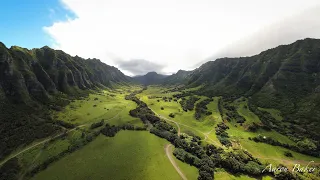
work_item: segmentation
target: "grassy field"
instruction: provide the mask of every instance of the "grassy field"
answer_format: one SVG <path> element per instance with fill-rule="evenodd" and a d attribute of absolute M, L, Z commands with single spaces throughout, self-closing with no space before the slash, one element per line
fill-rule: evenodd
<path fill-rule="evenodd" d="M 179 179 L 180 177 L 171 164 L 164 151 L 164 145 L 168 143 L 167 141 L 159 138 L 147 132 L 120 131 L 114 138 L 108 138 L 101 135 L 95 140 L 83 148 L 69 155 L 50 166 L 45 170 L 36 175 L 33 179 L 44 179 L 48 180 L 53 179 L 114 179 L 129 179 L 146 180 Z"/>
<path fill-rule="evenodd" d="M 87 98 L 73 101 L 62 111 L 53 114 L 53 116 L 57 116 L 61 119 L 74 124 L 83 125 L 81 128 L 74 129 L 66 134 L 68 135 L 63 139 L 59 139 L 35 146 L 22 153 L 17 156 L 22 167 L 22 172 L 21 176 L 24 176 L 24 173 L 43 163 L 50 158 L 56 157 L 60 153 L 67 150 L 70 145 L 83 144 L 82 132 L 88 133 L 90 131 L 90 126 L 93 122 L 97 122 L 103 119 L 110 124 L 119 125 L 129 123 L 138 126 L 144 126 L 140 119 L 131 117 L 129 114 L 130 110 L 136 108 L 136 103 L 124 99 L 125 95 L 131 93 L 122 89 L 115 89 L 113 90 L 107 90 L 91 94 Z"/>
<path fill-rule="evenodd" d="M 86 99 L 76 100 L 72 102 L 62 111 L 55 114 L 57 118 L 70 123 L 77 124 L 86 124 L 96 122 L 101 120 L 110 121 L 110 124 L 114 124 L 117 125 L 125 123 L 131 123 L 137 125 L 142 125 L 142 122 L 137 119 L 130 116 L 129 113 L 130 110 L 135 108 L 136 104 L 133 102 L 125 99 L 125 95 L 131 92 L 126 92 L 121 89 L 117 90 L 106 90 L 99 93 L 91 94 Z"/>
<path fill-rule="evenodd" d="M 154 96 L 161 97 L 162 90 L 161 90 L 156 87 L 149 87 L 148 90 L 137 96 L 143 101 L 148 104 L 149 107 L 156 112 L 162 116 L 180 123 L 191 127 L 203 132 L 208 132 L 212 130 L 212 128 L 216 121 L 213 116 L 207 117 L 200 120 L 195 120 L 194 115 L 195 111 L 194 110 L 186 112 L 182 110 L 180 103 L 172 100 L 171 102 L 166 102 L 160 98 L 149 98 L 150 96 Z M 199 96 L 200 100 L 198 100 L 195 104 L 206 98 L 207 97 Z M 175 114 L 175 118 L 170 118 L 169 116 L 170 112 Z M 166 94 L 162 96 L 163 97 L 171 97 Z M 161 108 L 162 107 L 165 109 L 161 110 Z M 160 102 L 156 101 L 159 100 Z"/>

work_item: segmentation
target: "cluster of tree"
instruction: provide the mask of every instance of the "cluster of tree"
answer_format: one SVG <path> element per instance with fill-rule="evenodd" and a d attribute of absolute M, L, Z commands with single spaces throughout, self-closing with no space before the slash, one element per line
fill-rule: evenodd
<path fill-rule="evenodd" d="M 233 173 L 244 173 L 250 175 L 261 175 L 262 171 L 266 166 L 262 165 L 262 164 L 258 159 L 254 158 L 251 154 L 244 150 L 236 150 L 238 151 L 230 152 L 225 152 L 221 157 L 220 162 L 220 166 L 224 168 Z"/>
<path fill-rule="evenodd" d="M 208 156 L 204 155 L 205 156 L 201 159 L 194 155 L 188 152 L 187 152 L 183 149 L 179 148 L 175 148 L 174 152 L 173 153 L 176 158 L 177 156 L 177 159 L 181 160 L 181 161 L 196 167 L 199 169 L 199 175 L 198 179 L 201 180 L 212 180 L 214 177 L 214 164 L 210 158 Z"/>
<path fill-rule="evenodd" d="M 187 92 L 183 92 L 179 94 L 174 94 L 173 97 L 178 99 L 193 95 L 193 93 Z"/>
<path fill-rule="evenodd" d="M 71 129 L 77 127 L 75 125 L 61 120 L 56 120 L 55 123 L 58 124 L 58 125 L 68 129 Z"/>
<path fill-rule="evenodd" d="M 135 117 L 140 118 L 143 123 L 146 124 L 149 122 L 152 124 L 157 122 L 160 121 L 160 118 L 155 115 L 153 111 L 149 108 L 148 108 L 147 104 L 142 101 L 139 100 L 135 95 L 142 92 L 143 90 L 139 91 L 135 91 L 135 92 L 131 94 L 126 96 L 126 97 L 127 100 L 131 100 L 135 102 L 137 104 L 137 108 L 130 110 L 129 113 L 132 117 Z"/>
<path fill-rule="evenodd" d="M 17 159 L 16 157 L 9 160 L 4 164 L 0 167 L 0 179 L 3 180 L 17 180 L 19 177 L 19 173 L 21 170 L 21 166 L 19 165 L 18 158 Z"/>
<path fill-rule="evenodd" d="M 212 112 L 208 111 L 207 105 L 214 100 L 210 98 L 211 99 L 206 99 L 196 104 L 195 111 L 195 117 L 198 121 L 201 118 L 202 114 L 208 115 L 207 116 L 212 114 Z"/>
<path fill-rule="evenodd" d="M 165 102 L 170 102 L 174 99 L 171 97 L 162 97 L 162 100 Z"/>
<path fill-rule="evenodd" d="M 90 127 L 90 129 L 93 129 L 103 126 L 104 122 L 104 120 L 99 121 L 101 122 L 92 123 Z"/>
<path fill-rule="evenodd" d="M 223 106 L 226 110 L 226 116 L 225 118 L 230 122 L 231 120 L 235 120 L 238 124 L 239 122 L 241 126 L 245 121 L 245 118 L 238 114 L 238 113 L 235 107 L 226 102 L 225 103 L 224 101 Z"/>
<path fill-rule="evenodd" d="M 105 127 L 100 130 L 100 132 L 104 135 L 109 137 L 113 137 L 121 130 L 128 130 L 143 131 L 147 129 L 146 125 L 145 127 L 135 127 L 134 125 L 130 124 L 125 124 L 117 126 L 108 124 L 107 122 L 105 126 Z"/>
<path fill-rule="evenodd" d="M 53 118 L 51 117 L 49 109 L 43 106 L 35 108 L 37 109 L 23 105 L 15 105 L 8 102 L 4 101 L 0 103 L 0 160 L 4 158 L 17 148 L 31 143 L 37 139 L 44 138 L 54 134 L 62 129 L 60 126 L 55 125 Z"/>
<path fill-rule="evenodd" d="M 194 106 L 195 102 L 199 100 L 201 98 L 199 98 L 195 96 L 191 96 L 187 99 L 183 97 L 181 101 L 180 102 L 182 108 L 186 113 L 189 110 L 190 111 L 194 109 Z"/>
<path fill-rule="evenodd" d="M 119 132 L 121 129 L 121 128 L 117 126 L 113 125 L 111 126 L 107 123 L 104 128 L 100 130 L 101 133 L 106 136 L 110 137 L 114 137 L 118 131 Z"/>
<path fill-rule="evenodd" d="M 265 111 L 260 111 L 257 106 L 255 106 L 249 99 L 248 104 L 249 110 L 251 111 L 258 116 L 261 122 L 266 126 L 270 128 L 276 129 L 280 130 L 281 129 L 277 126 L 281 126 L 275 118 L 269 113 Z"/>
<path fill-rule="evenodd" d="M 292 153 L 288 151 L 285 151 L 284 154 L 286 157 L 293 157 Z"/>
<path fill-rule="evenodd" d="M 267 126 L 260 124 L 258 124 L 254 122 L 248 126 L 248 131 L 255 132 L 259 129 L 263 129 L 267 131 L 268 131 L 272 130 Z"/>
<path fill-rule="evenodd" d="M 180 160 L 193 166 L 197 167 L 199 171 L 199 175 L 198 179 L 201 180 L 212 180 L 214 177 L 214 172 L 215 164 L 213 160 L 205 153 L 204 149 L 200 146 L 197 148 L 199 146 L 192 146 L 195 144 L 191 143 L 191 147 L 195 147 L 198 149 L 190 151 L 190 147 L 187 152 L 185 149 L 179 148 L 175 148 L 174 152 L 173 153 L 175 157 Z"/>
<path fill-rule="evenodd" d="M 220 123 L 219 123 L 215 129 L 217 137 L 221 143 L 222 144 L 227 147 L 231 147 L 232 145 L 232 144 L 228 138 L 229 138 L 229 136 L 227 132 L 225 131 L 230 128 L 224 123 L 222 122 Z"/>
<path fill-rule="evenodd" d="M 308 139 L 305 139 L 301 141 L 297 142 L 297 144 L 295 145 L 288 144 L 284 143 L 282 143 L 269 137 L 267 137 L 259 135 L 259 136 L 251 138 L 248 139 L 257 142 L 261 142 L 276 146 L 280 146 L 297 152 L 313 156 L 318 157 L 320 157 L 320 153 L 317 151 L 317 147 L 315 144 L 315 143 Z"/>

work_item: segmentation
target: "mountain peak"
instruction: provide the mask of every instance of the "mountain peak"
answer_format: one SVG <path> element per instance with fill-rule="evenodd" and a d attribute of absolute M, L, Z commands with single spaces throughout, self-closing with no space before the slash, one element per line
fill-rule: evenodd
<path fill-rule="evenodd" d="M 157 72 L 153 71 L 149 72 L 144 76 L 153 75 L 159 75 Z"/>

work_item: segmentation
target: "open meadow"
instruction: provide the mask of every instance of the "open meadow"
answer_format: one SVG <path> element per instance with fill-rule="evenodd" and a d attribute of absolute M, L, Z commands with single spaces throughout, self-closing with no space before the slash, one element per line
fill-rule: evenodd
<path fill-rule="evenodd" d="M 164 146 L 168 143 L 166 140 L 159 138 L 147 132 L 120 131 L 114 138 L 105 137 L 101 135 L 97 137 L 97 139 L 83 148 L 63 158 L 50 166 L 45 170 L 36 175 L 33 179 L 38 180 L 44 179 L 48 180 L 53 179 L 68 179 L 72 180 L 85 179 L 126 179 L 147 180 L 152 179 L 157 180 L 170 179 L 175 180 L 180 178 L 167 157 L 164 150 Z M 198 172 L 193 170 L 192 172 L 188 172 L 186 176 L 196 177 L 196 175 L 192 174 Z M 191 167 L 182 167 L 182 169 L 191 170 Z"/>

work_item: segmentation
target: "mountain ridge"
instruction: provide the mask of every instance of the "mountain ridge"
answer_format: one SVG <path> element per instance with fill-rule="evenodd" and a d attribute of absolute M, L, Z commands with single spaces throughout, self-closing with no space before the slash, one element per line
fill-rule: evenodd
<path fill-rule="evenodd" d="M 146 86 L 149 85 L 160 84 L 167 76 L 168 78 L 168 75 L 158 74 L 157 72 L 153 71 L 150 72 L 146 73 L 148 74 L 135 76 L 132 78 L 137 82 Z"/>
<path fill-rule="evenodd" d="M 185 87 L 192 87 L 204 85 L 197 93 L 209 96 L 221 96 L 237 98 L 243 96 L 248 97 L 252 105 L 265 108 L 274 108 L 280 110 L 284 118 L 284 122 L 265 122 L 271 127 L 293 136 L 299 136 L 303 137 L 306 132 L 310 138 L 318 141 L 320 137 L 316 132 L 320 132 L 320 115 L 320 95 L 319 91 L 320 87 L 320 40 L 308 38 L 300 40 L 288 45 L 282 45 L 262 52 L 256 55 L 248 57 L 230 58 L 220 58 L 214 61 L 209 61 L 193 71 L 190 76 L 186 79 Z"/>
<path fill-rule="evenodd" d="M 4 93 L 6 97 L 15 101 L 23 101 L 27 102 L 33 99 L 38 100 L 48 100 L 50 94 L 54 94 L 58 91 L 69 94 L 73 93 L 79 90 L 90 89 L 97 87 L 108 87 L 112 86 L 112 83 L 129 83 L 131 80 L 115 67 L 105 64 L 97 59 L 84 59 L 78 56 L 73 57 L 66 53 L 60 50 L 54 50 L 46 46 L 39 48 L 35 48 L 31 50 L 13 45 L 9 50 L 3 43 L 0 43 L 0 64 L 1 72 L 0 79 L 1 89 Z"/>

